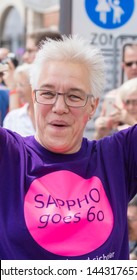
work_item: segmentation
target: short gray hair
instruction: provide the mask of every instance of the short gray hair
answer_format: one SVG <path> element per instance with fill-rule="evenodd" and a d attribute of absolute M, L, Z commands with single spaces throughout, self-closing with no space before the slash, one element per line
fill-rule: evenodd
<path fill-rule="evenodd" d="M 16 67 L 15 71 L 15 75 L 17 73 L 24 73 L 29 77 L 30 72 L 31 68 L 31 65 L 27 63 L 24 63 Z"/>
<path fill-rule="evenodd" d="M 67 36 L 62 36 L 63 40 L 59 40 L 55 41 L 56 40 L 49 39 L 42 44 L 40 50 L 37 52 L 36 57 L 32 65 L 30 73 L 30 82 L 33 90 L 37 88 L 37 85 L 41 69 L 42 64 L 48 61 L 68 61 L 74 63 L 79 63 L 84 64 L 87 69 L 88 69 L 91 92 L 95 98 L 100 98 L 103 92 L 105 76 L 104 71 L 105 67 L 104 66 L 104 59 L 99 49 L 93 46 L 86 40 L 82 38 L 77 35 L 71 36 Z"/>
<path fill-rule="evenodd" d="M 130 95 L 135 93 L 136 95 L 137 93 L 137 78 L 133 78 L 129 80 L 128 80 L 121 85 L 118 89 L 118 91 L 123 102 L 127 97 L 130 97 Z"/>

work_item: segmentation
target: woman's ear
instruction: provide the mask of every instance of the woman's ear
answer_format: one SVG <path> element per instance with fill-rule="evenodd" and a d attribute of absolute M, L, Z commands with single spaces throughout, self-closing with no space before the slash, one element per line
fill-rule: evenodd
<path fill-rule="evenodd" d="M 89 121 L 93 116 L 94 115 L 99 103 L 99 98 L 93 98 L 90 106 L 91 106 L 90 108 L 89 117 Z"/>

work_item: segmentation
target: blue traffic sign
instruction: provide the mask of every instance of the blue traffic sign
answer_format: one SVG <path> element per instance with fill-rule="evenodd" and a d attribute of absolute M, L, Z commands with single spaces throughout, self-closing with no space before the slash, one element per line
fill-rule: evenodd
<path fill-rule="evenodd" d="M 133 0 L 85 0 L 85 8 L 88 15 L 91 21 L 95 23 L 98 26 L 105 29 L 115 29 L 120 27 L 127 23 L 131 17 L 135 7 L 135 1 Z"/>

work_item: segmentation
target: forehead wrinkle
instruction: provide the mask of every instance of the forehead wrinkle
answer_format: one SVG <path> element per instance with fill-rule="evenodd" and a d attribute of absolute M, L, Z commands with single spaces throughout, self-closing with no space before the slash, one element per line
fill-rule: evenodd
<path fill-rule="evenodd" d="M 55 87 L 53 85 L 46 83 L 48 84 L 45 83 L 41 85 L 40 88 L 46 88 L 53 89 Z"/>

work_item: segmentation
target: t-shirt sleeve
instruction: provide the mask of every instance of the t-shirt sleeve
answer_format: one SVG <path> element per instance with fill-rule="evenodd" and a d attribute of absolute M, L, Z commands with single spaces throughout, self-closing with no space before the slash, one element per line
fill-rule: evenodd
<path fill-rule="evenodd" d="M 2 160 L 6 162 L 6 161 L 14 156 L 16 157 L 20 152 L 21 146 L 21 136 L 16 133 L 13 132 L 4 128 L 0 127 L 0 161 Z"/>

